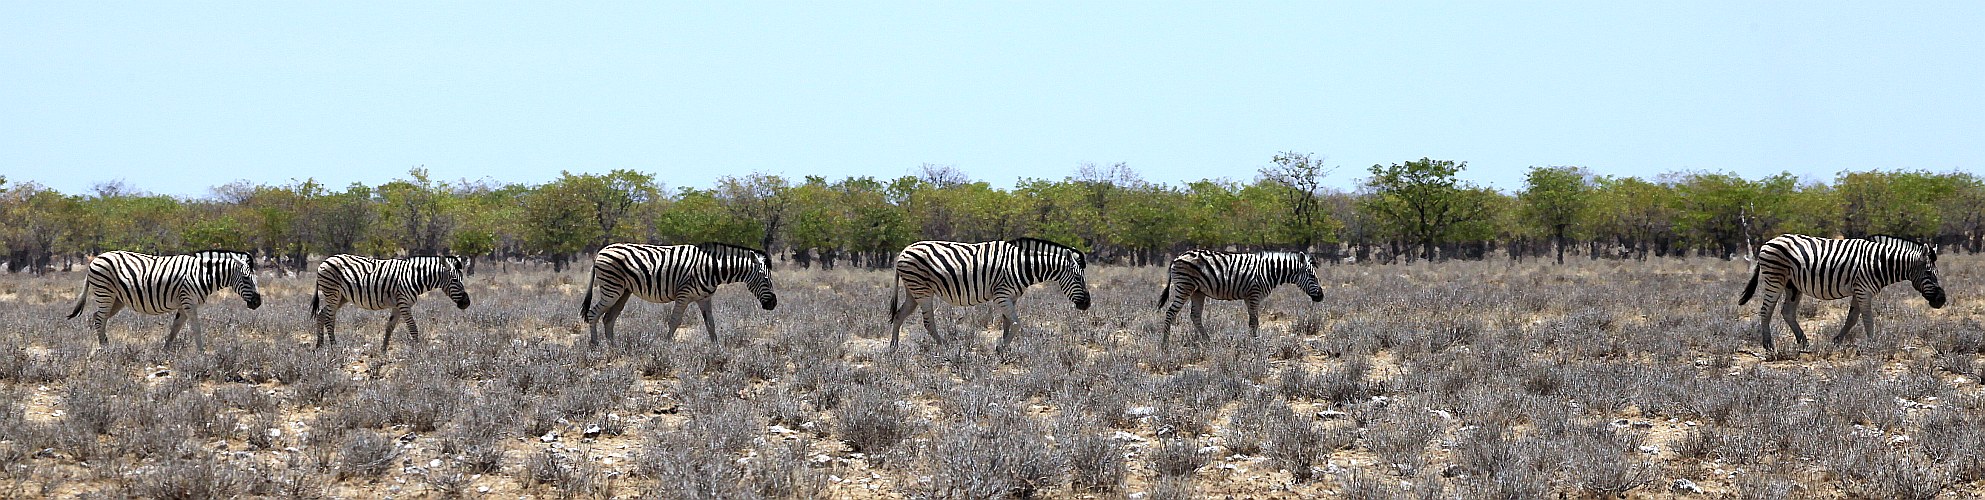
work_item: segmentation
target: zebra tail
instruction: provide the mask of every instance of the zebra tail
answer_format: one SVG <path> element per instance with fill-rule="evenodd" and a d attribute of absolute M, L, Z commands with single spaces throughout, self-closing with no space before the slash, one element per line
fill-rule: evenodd
<path fill-rule="evenodd" d="M 309 309 L 311 316 L 315 316 L 318 312 L 320 308 L 321 291 L 314 291 Z"/>
<path fill-rule="evenodd" d="M 887 314 L 893 321 L 894 317 L 897 313 L 900 304 L 901 284 L 901 277 L 899 276 L 893 280 L 893 286 L 891 296 L 891 300 Z"/>
<path fill-rule="evenodd" d="M 582 300 L 581 315 L 582 321 L 587 321 L 586 317 L 590 310 L 593 300 L 593 290 L 597 280 L 597 264 L 589 272 L 589 279 L 586 291 Z"/>
<path fill-rule="evenodd" d="M 80 312 L 84 307 L 87 302 L 90 295 L 88 290 L 88 286 L 86 285 L 84 290 L 79 296 L 77 301 L 73 309 L 67 316 L 68 319 L 72 319 L 78 316 Z"/>
<path fill-rule="evenodd" d="M 1160 309 L 1164 308 L 1169 300 L 1171 284 L 1169 278 L 1163 289 L 1157 305 Z"/>
<path fill-rule="evenodd" d="M 1739 305 L 1743 305 L 1751 299 L 1755 291 L 1759 279 L 1760 271 L 1759 266 L 1753 265 L 1752 267 L 1753 273 L 1739 301 Z"/>

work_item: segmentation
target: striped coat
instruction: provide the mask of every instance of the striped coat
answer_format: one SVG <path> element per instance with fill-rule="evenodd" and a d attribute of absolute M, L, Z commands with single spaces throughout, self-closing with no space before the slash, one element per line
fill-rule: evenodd
<path fill-rule="evenodd" d="M 1802 293 L 1825 301 L 1852 297 L 1849 313 L 1840 332 L 1833 337 L 1834 342 L 1843 342 L 1858 317 L 1862 322 L 1865 335 L 1874 332 L 1872 297 L 1889 284 L 1908 280 L 1933 308 L 1941 308 L 1947 300 L 1937 276 L 1935 249 L 1911 240 L 1886 236 L 1871 236 L 1867 238 L 1827 239 L 1795 234 L 1785 234 L 1769 240 L 1759 249 L 1751 277 L 1738 304 L 1745 304 L 1755 295 L 1761 298 L 1759 334 L 1764 349 L 1773 349 L 1770 321 L 1773 309 L 1779 309 L 1788 327 L 1803 347 L 1808 342 L 1796 319 L 1797 303 Z"/>
<path fill-rule="evenodd" d="M 606 246 L 597 252 L 581 310 L 584 321 L 589 325 L 589 345 L 598 345 L 598 323 L 605 323 L 606 337 L 610 342 L 614 337 L 614 324 L 630 297 L 639 297 L 649 302 L 674 304 L 667 331 L 672 338 L 689 303 L 698 303 L 710 342 L 717 342 L 710 298 L 720 285 L 743 282 L 758 299 L 763 310 L 773 310 L 778 302 L 769 277 L 769 257 L 761 250 L 718 243 L 666 246 L 618 243 Z M 600 295 L 598 302 L 594 300 L 595 289 Z"/>
<path fill-rule="evenodd" d="M 389 346 L 391 335 L 397 326 L 404 323 L 409 337 L 418 342 L 419 328 L 413 317 L 413 307 L 421 294 L 440 287 L 460 310 L 469 307 L 471 300 L 462 281 L 466 262 L 460 256 L 416 256 L 403 259 L 381 259 L 345 254 L 329 257 L 319 265 L 311 307 L 316 326 L 316 343 L 320 347 L 328 340 L 335 345 L 335 318 L 339 309 L 346 304 L 369 310 L 392 309 L 380 348 L 383 353 Z"/>
<path fill-rule="evenodd" d="M 1028 286 L 1053 280 L 1078 309 L 1085 310 L 1091 305 L 1083 274 L 1087 260 L 1081 252 L 1061 244 L 1030 238 L 1019 239 L 978 243 L 926 241 L 911 244 L 901 252 L 895 262 L 896 286 L 908 303 L 899 302 L 897 291 L 891 294 L 891 350 L 897 346 L 902 323 L 920 307 L 924 310 L 924 325 L 933 339 L 943 342 L 936 330 L 932 298 L 941 298 L 954 305 L 967 306 L 992 301 L 1002 311 L 1004 332 L 998 347 L 1002 351 L 1012 340 L 1017 319 L 1016 302 Z"/>
<path fill-rule="evenodd" d="M 1244 301 L 1247 309 L 1250 334 L 1258 334 L 1260 304 L 1276 288 L 1285 284 L 1297 284 L 1315 303 L 1323 300 L 1323 292 L 1310 258 L 1306 254 L 1290 252 L 1233 253 L 1202 250 L 1194 250 L 1176 257 L 1169 266 L 1167 283 L 1158 302 L 1165 315 L 1161 346 L 1168 344 L 1170 330 L 1180 309 L 1188 302 L 1192 304 L 1191 317 L 1200 339 L 1207 338 L 1203 322 L 1203 306 L 1206 299 Z"/>
<path fill-rule="evenodd" d="M 74 319 L 89 303 L 96 306 L 88 321 L 102 346 L 107 344 L 106 321 L 125 307 L 147 315 L 176 313 L 164 343 L 165 348 L 171 348 L 179 331 L 188 321 L 192 322 L 196 349 L 204 351 L 204 333 L 198 318 L 198 308 L 212 292 L 231 286 L 251 310 L 259 307 L 261 299 L 251 257 L 247 253 L 219 250 L 208 250 L 184 255 L 160 256 L 124 251 L 111 251 L 98 255 L 91 260 L 84 290 L 68 317 Z"/>

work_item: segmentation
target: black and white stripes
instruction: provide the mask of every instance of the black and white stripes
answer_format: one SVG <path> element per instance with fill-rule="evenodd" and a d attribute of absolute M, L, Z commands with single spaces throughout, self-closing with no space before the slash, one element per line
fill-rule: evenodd
<path fill-rule="evenodd" d="M 1306 254 L 1289 252 L 1232 253 L 1201 250 L 1194 250 L 1176 257 L 1170 264 L 1166 286 L 1158 302 L 1165 314 L 1161 346 L 1169 343 L 1169 332 L 1179 310 L 1189 301 L 1192 305 L 1191 316 L 1200 338 L 1207 337 L 1202 318 L 1205 299 L 1246 301 L 1250 334 L 1258 333 L 1260 303 L 1277 287 L 1284 284 L 1298 284 L 1313 301 L 1321 302 L 1323 293 L 1311 261 Z"/>
<path fill-rule="evenodd" d="M 204 351 L 204 337 L 197 310 L 210 294 L 222 288 L 233 287 L 251 310 L 260 307 L 261 300 L 251 258 L 243 252 L 212 250 L 183 255 L 161 256 L 125 251 L 104 252 L 91 260 L 84 290 L 68 317 L 75 318 L 87 304 L 94 303 L 96 307 L 89 319 L 90 327 L 96 332 L 100 345 L 108 343 L 105 322 L 126 306 L 143 314 L 154 315 L 174 312 L 175 316 L 163 345 L 171 349 L 178 332 L 187 321 L 192 320 L 196 348 Z"/>
<path fill-rule="evenodd" d="M 463 258 L 455 256 L 417 256 L 404 259 L 380 259 L 344 254 L 329 257 L 319 265 L 310 312 L 315 319 L 317 345 L 321 347 L 327 339 L 335 345 L 335 318 L 338 311 L 345 303 L 369 310 L 392 309 L 380 348 L 382 352 L 389 346 L 391 334 L 399 324 L 405 323 L 410 339 L 418 341 L 419 330 L 411 312 L 420 294 L 441 287 L 458 307 L 464 309 L 470 305 L 470 298 L 461 279 L 465 265 Z"/>
<path fill-rule="evenodd" d="M 672 338 L 688 303 L 698 303 L 711 343 L 716 341 L 710 298 L 721 284 L 744 282 L 766 311 L 774 309 L 777 303 L 768 274 L 769 258 L 760 250 L 717 243 L 667 246 L 619 243 L 603 247 L 596 255 L 591 277 L 581 309 L 583 318 L 589 326 L 589 344 L 598 344 L 598 322 L 604 321 L 607 340 L 613 340 L 615 323 L 630 296 L 638 296 L 650 302 L 663 303 L 675 302 L 667 331 Z M 593 296 L 596 287 L 601 299 L 595 303 Z"/>
<path fill-rule="evenodd" d="M 1862 320 L 1865 335 L 1874 333 L 1872 297 L 1886 285 L 1908 280 L 1933 308 L 1941 308 L 1947 299 L 1935 271 L 1936 254 L 1934 249 L 1917 242 L 1888 236 L 1873 236 L 1862 239 L 1826 239 L 1788 233 L 1766 242 L 1759 250 L 1751 279 L 1739 301 L 1740 305 L 1748 302 L 1756 291 L 1761 299 L 1759 335 L 1765 349 L 1774 348 L 1770 328 L 1771 312 L 1782 305 L 1782 315 L 1801 345 L 1807 345 L 1807 339 L 1796 321 L 1797 302 L 1802 293 L 1824 300 L 1853 297 L 1845 325 L 1833 338 L 1835 342 L 1843 341 L 1857 318 Z"/>
<path fill-rule="evenodd" d="M 926 241 L 911 244 L 901 252 L 895 262 L 896 286 L 904 291 L 909 303 L 901 303 L 896 292 L 891 295 L 892 328 L 891 349 L 896 348 L 902 323 L 921 306 L 924 310 L 924 323 L 930 335 L 942 343 L 943 338 L 937 334 L 931 298 L 937 297 L 955 305 L 967 306 L 993 301 L 1003 312 L 1004 332 L 998 348 L 1003 349 L 1012 340 L 1017 316 L 1015 304 L 1027 286 L 1053 280 L 1078 309 L 1086 310 L 1091 303 L 1083 273 L 1087 261 L 1081 252 L 1060 244 L 1032 238 L 1020 238 L 1015 240 L 978 243 Z"/>

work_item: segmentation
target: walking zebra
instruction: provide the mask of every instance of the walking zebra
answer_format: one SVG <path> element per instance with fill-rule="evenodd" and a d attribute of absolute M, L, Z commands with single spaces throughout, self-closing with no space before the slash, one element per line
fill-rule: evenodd
<path fill-rule="evenodd" d="M 1028 286 L 1053 279 L 1078 310 L 1086 310 L 1091 304 L 1083 274 L 1087 261 L 1080 251 L 1057 243 L 1031 238 L 1019 238 L 1014 240 L 973 243 L 923 241 L 911 244 L 900 253 L 895 262 L 897 291 L 906 289 L 907 304 L 900 304 L 898 295 L 894 290 L 891 297 L 892 325 L 891 350 L 896 348 L 902 323 L 921 306 L 924 312 L 923 321 L 929 334 L 940 343 L 945 340 L 936 332 L 933 297 L 940 297 L 953 305 L 968 306 L 994 301 L 1003 312 L 1003 334 L 997 350 L 1003 350 L 1013 338 L 1017 314 L 1015 305 Z"/>
<path fill-rule="evenodd" d="M 1284 284 L 1297 284 L 1315 302 L 1323 301 L 1323 292 L 1311 261 L 1306 254 L 1290 252 L 1233 253 L 1202 250 L 1194 250 L 1174 258 L 1169 267 L 1168 280 L 1158 304 L 1166 313 L 1160 347 L 1168 345 L 1170 330 L 1180 309 L 1190 299 L 1192 320 L 1200 338 L 1204 340 L 1207 336 L 1203 323 L 1203 307 L 1206 297 L 1221 300 L 1245 300 L 1251 336 L 1258 333 L 1260 303 L 1277 287 Z"/>
<path fill-rule="evenodd" d="M 463 283 L 464 259 L 458 256 L 416 256 L 403 259 L 380 259 L 339 253 L 319 264 L 311 307 L 316 327 L 316 345 L 321 348 L 328 338 L 330 343 L 336 344 L 335 317 L 339 309 L 347 303 L 368 310 L 392 309 L 380 348 L 384 353 L 390 343 L 391 333 L 404 321 L 410 340 L 418 342 L 419 330 L 413 316 L 413 307 L 419 295 L 440 287 L 459 309 L 466 309 L 471 301 Z"/>
<path fill-rule="evenodd" d="M 581 310 L 584 321 L 589 325 L 589 345 L 598 345 L 598 322 L 605 322 L 605 337 L 610 343 L 614 338 L 614 326 L 630 296 L 638 296 L 650 302 L 675 304 L 668 323 L 667 334 L 672 340 L 689 303 L 694 302 L 699 306 L 710 341 L 716 343 L 711 298 L 721 284 L 743 282 L 758 299 L 763 310 L 773 310 L 778 302 L 769 277 L 769 258 L 762 250 L 719 243 L 665 246 L 617 243 L 606 246 L 597 252 Z M 601 300 L 595 304 L 593 296 L 595 286 L 600 290 Z"/>
<path fill-rule="evenodd" d="M 1759 249 L 1752 276 L 1739 301 L 1740 305 L 1747 303 L 1762 282 L 1759 334 L 1764 348 L 1770 350 L 1773 346 L 1770 324 L 1772 311 L 1782 303 L 1782 316 L 1802 347 L 1808 342 L 1796 319 L 1797 302 L 1802 292 L 1824 301 L 1853 297 L 1844 326 L 1832 339 L 1837 343 L 1843 341 L 1859 317 L 1864 327 L 1864 334 L 1872 335 L 1874 331 L 1872 301 L 1874 295 L 1887 285 L 1907 279 L 1934 309 L 1945 306 L 1946 297 L 1935 271 L 1936 254 L 1934 249 L 1917 242 L 1888 236 L 1873 236 L 1863 239 L 1826 239 L 1787 233 L 1767 242 Z"/>
<path fill-rule="evenodd" d="M 214 291 L 231 286 L 251 310 L 258 308 L 261 302 L 252 259 L 248 254 L 234 251 L 210 250 L 183 255 L 160 256 L 124 251 L 112 251 L 97 255 L 91 260 L 85 288 L 68 318 L 74 319 L 93 298 L 96 308 L 88 320 L 101 345 L 108 345 L 105 322 L 126 306 L 146 315 L 176 313 L 163 346 L 170 350 L 179 331 L 186 322 L 192 321 L 196 349 L 204 352 L 204 333 L 198 318 L 198 308 Z"/>

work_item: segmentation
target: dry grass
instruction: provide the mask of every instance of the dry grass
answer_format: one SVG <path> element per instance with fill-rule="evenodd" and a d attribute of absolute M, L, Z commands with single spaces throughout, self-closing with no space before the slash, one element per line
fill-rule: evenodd
<path fill-rule="evenodd" d="M 165 318 L 123 313 L 111 325 L 112 346 L 98 349 L 80 322 L 62 320 L 80 287 L 81 275 L 0 278 L 0 496 L 401 496 L 922 497 L 1066 496 L 1180 498 L 1203 496 L 1380 498 L 1682 496 L 1677 479 L 1719 496 L 1932 498 L 1985 490 L 1985 402 L 1979 387 L 1985 289 L 1971 284 L 1985 259 L 1952 255 L 1942 266 L 1953 301 L 1934 312 L 1899 284 L 1877 302 L 1879 333 L 1837 346 L 1818 339 L 1808 352 L 1761 353 L 1751 333 L 1756 317 L 1734 304 L 1747 269 L 1725 261 L 1577 262 L 1561 267 L 1500 261 L 1321 268 L 1328 298 L 1318 305 L 1286 289 L 1268 301 L 1261 337 L 1249 337 L 1238 303 L 1209 306 L 1210 343 L 1159 351 L 1158 268 L 1092 269 L 1093 309 L 1080 313 L 1044 286 L 1022 302 L 1023 333 L 1004 357 L 991 352 L 998 318 L 985 308 L 942 308 L 941 327 L 970 340 L 940 345 L 909 327 L 902 352 L 886 353 L 887 273 L 779 270 L 780 310 L 763 312 L 739 289 L 718 296 L 719 346 L 687 325 L 671 342 L 659 330 L 666 308 L 637 302 L 623 318 L 619 345 L 586 351 L 576 310 L 584 274 L 520 266 L 470 277 L 475 306 L 460 312 L 436 296 L 418 306 L 422 342 L 376 353 L 384 312 L 345 312 L 337 349 L 310 349 L 307 278 L 264 277 L 266 307 L 251 312 L 225 291 L 203 313 L 211 342 L 207 353 L 158 351 Z M 1846 305 L 1807 303 L 1805 326 L 1824 340 L 1843 318 Z"/>

